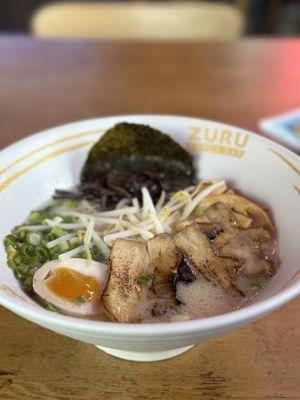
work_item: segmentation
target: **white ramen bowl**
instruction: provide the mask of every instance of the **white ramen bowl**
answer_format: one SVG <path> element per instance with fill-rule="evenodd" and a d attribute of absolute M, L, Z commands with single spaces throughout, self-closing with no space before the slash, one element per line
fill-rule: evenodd
<path fill-rule="evenodd" d="M 73 338 L 99 346 L 103 350 L 118 357 L 131 360 L 148 361 L 166 359 L 182 353 L 195 344 L 226 332 L 262 317 L 300 294 L 300 248 L 299 244 L 300 230 L 300 159 L 295 154 L 271 141 L 239 128 L 209 121 L 193 118 L 165 116 L 139 115 L 101 118 L 69 124 L 36 134 L 10 146 L 0 152 L 0 201 L 1 217 L 0 232 L 1 236 L 0 293 L 0 304 L 21 316 L 51 330 Z M 66 316 L 47 311 L 28 297 L 21 289 L 11 270 L 7 266 L 5 253 L 2 240 L 14 226 L 23 222 L 31 210 L 39 207 L 49 200 L 56 188 L 70 188 L 78 183 L 81 168 L 86 158 L 88 150 L 107 128 L 124 121 L 147 124 L 166 133 L 194 154 L 199 178 L 213 178 L 224 179 L 244 194 L 271 207 L 278 232 L 281 263 L 280 268 L 269 284 L 249 305 L 236 311 L 217 316 L 184 322 L 147 324 L 124 324 L 83 319 Z"/>

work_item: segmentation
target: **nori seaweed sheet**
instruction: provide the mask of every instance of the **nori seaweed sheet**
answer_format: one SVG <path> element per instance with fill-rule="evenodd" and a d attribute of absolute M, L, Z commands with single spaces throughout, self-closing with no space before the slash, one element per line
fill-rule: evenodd
<path fill-rule="evenodd" d="M 141 188 L 146 185 L 154 200 L 158 198 L 162 190 L 171 193 L 191 185 L 195 183 L 196 176 L 192 156 L 169 136 L 147 125 L 128 123 L 123 122 L 116 125 L 107 131 L 104 135 L 91 149 L 86 162 L 82 169 L 80 190 L 84 198 L 96 201 L 101 198 L 104 206 L 112 207 L 116 202 L 125 197 L 140 197 Z"/>

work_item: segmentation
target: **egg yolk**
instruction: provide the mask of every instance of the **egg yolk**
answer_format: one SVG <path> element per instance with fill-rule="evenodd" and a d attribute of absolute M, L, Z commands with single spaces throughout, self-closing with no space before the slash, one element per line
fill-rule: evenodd
<path fill-rule="evenodd" d="M 90 276 L 85 275 L 78 272 L 69 268 L 59 268 L 54 270 L 52 275 L 47 279 L 45 284 L 48 290 L 59 297 L 65 300 L 81 304 L 87 302 L 89 302 L 98 298 L 100 293 L 100 285 L 96 279 Z"/>

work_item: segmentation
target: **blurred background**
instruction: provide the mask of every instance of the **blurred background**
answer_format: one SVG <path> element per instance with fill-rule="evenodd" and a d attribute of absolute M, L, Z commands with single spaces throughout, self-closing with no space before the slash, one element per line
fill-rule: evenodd
<path fill-rule="evenodd" d="M 199 39 L 203 38 L 232 39 L 245 35 L 263 35 L 294 36 L 300 33 L 300 0 L 261 0 L 201 1 L 150 1 L 145 2 L 125 0 L 111 1 L 78 1 L 22 0 L 0 0 L 0 33 L 31 34 L 41 37 L 74 37 L 142 39 Z"/>

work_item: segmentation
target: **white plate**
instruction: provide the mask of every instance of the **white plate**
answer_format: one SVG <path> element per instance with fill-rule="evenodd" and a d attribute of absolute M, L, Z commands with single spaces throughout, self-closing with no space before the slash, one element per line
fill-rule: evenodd
<path fill-rule="evenodd" d="M 79 122 L 55 128 L 35 135 L 16 143 L 0 152 L 0 196 L 1 218 L 0 233 L 1 239 L 16 225 L 21 223 L 32 209 L 36 209 L 50 199 L 56 188 L 70 188 L 78 183 L 79 174 L 89 149 L 105 130 L 118 122 L 124 121 L 148 124 L 168 134 L 193 153 L 200 178 L 215 178 L 224 179 L 247 195 L 271 207 L 279 234 L 280 255 L 282 262 L 279 270 L 268 286 L 252 304 L 239 310 L 219 316 L 184 322 L 153 324 L 124 324 L 87 320 L 65 316 L 50 312 L 41 307 L 24 294 L 6 263 L 6 257 L 2 242 L 0 250 L 0 303 L 17 314 L 47 328 L 70 337 L 97 345 L 119 357 L 146 361 L 171 357 L 188 349 L 191 345 L 210 338 L 252 321 L 272 311 L 298 295 L 300 291 L 300 248 L 299 244 L 300 230 L 300 164 L 299 157 L 277 144 L 242 129 L 218 123 L 192 118 L 165 116 L 138 115 L 102 118 Z"/>

